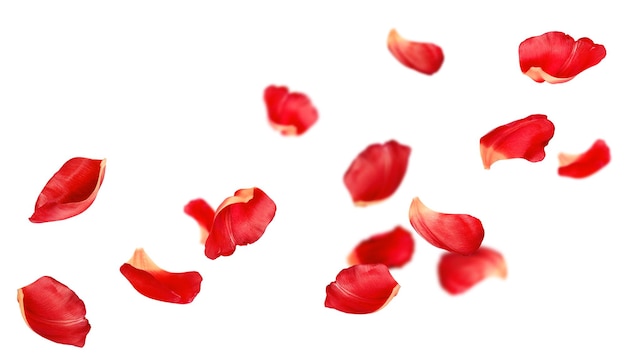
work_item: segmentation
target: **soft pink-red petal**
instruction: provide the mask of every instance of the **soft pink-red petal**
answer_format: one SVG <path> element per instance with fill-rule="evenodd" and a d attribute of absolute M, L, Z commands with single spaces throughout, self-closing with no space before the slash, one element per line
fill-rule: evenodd
<path fill-rule="evenodd" d="M 34 332 L 47 339 L 57 343 L 84 347 L 87 335 L 91 328 L 89 322 L 86 318 L 86 310 L 84 302 L 68 287 L 51 277 L 43 276 L 34 282 L 19 289 L 17 299 L 25 322 Z"/>
<path fill-rule="evenodd" d="M 318 121 L 318 112 L 307 95 L 299 92 L 289 92 L 288 87 L 269 85 L 264 92 L 264 99 L 266 106 L 270 124 L 284 135 L 289 136 L 298 136 L 304 133 Z"/>
<path fill-rule="evenodd" d="M 396 59 L 405 66 L 418 72 L 431 75 L 437 72 L 442 66 L 444 59 L 444 55 L 442 49 L 438 45 L 431 43 L 409 41 L 400 36 L 396 30 L 392 29 L 389 34 L 387 40 L 387 45 L 389 50 Z"/>
<path fill-rule="evenodd" d="M 362 206 L 381 201 L 391 196 L 397 189 L 401 183 L 407 171 L 409 158 L 411 151 L 410 147 L 399 143 L 393 139 L 383 144 L 374 144 L 370 145 L 359 154 L 353 161 L 344 175 L 344 182 L 351 196 L 354 203 Z"/>
<path fill-rule="evenodd" d="M 184 210 L 185 213 L 195 219 L 199 226 L 201 231 L 201 235 L 200 240 L 202 244 L 204 244 L 208 236 L 213 224 L 215 216 L 215 212 L 211 206 L 204 200 L 199 198 L 192 200 L 185 205 Z"/>
<path fill-rule="evenodd" d="M 423 204 L 420 199 L 416 197 L 412 201 L 409 212 L 409 219 L 411 224 L 418 234 L 434 246 L 445 250 L 463 255 L 469 255 L 475 252 L 481 245 L 484 238 L 484 229 L 482 223 L 479 219 L 467 214 L 452 214 L 435 212 Z"/>
<path fill-rule="evenodd" d="M 490 248 L 482 247 L 473 254 L 469 256 L 464 256 L 452 253 L 446 253 L 441 256 L 438 266 L 438 274 L 440 283 L 444 290 L 451 294 L 461 294 L 480 282 L 489 277 L 495 277 L 506 278 L 507 274 L 507 267 L 503 256 L 498 252 Z"/>
<path fill-rule="evenodd" d="M 358 264 L 342 270 L 336 277 L 336 281 L 329 284 L 326 288 L 326 292 L 325 307 L 332 308 L 346 313 L 359 314 L 365 314 L 375 312 L 385 307 L 398 292 L 400 286 L 391 275 L 387 267 L 383 264 Z"/>
<path fill-rule="evenodd" d="M 146 253 L 143 248 L 137 248 L 129 261 L 120 267 L 120 271 L 137 291 L 143 295 L 152 299 L 171 303 L 186 304 L 192 302 L 200 290 L 202 279 L 201 275 L 195 271 L 176 273 L 169 272 L 162 269 L 155 264 Z"/>
<path fill-rule="evenodd" d="M 412 234 L 407 230 L 397 225 L 393 230 L 375 235 L 357 245 L 348 257 L 348 262 L 350 265 L 363 264 L 373 264 L 380 263 L 384 264 L 390 268 L 397 267 L 401 267 L 408 263 L 411 259 L 415 249 L 415 243 Z"/>
<path fill-rule="evenodd" d="M 534 114 L 522 119 L 514 121 L 496 128 L 492 130 L 480 138 L 480 152 L 485 170 L 490 168 L 495 161 L 516 158 L 522 158 L 532 162 L 538 162 L 545 158 L 545 148 L 553 136 L 555 131 L 554 124 L 548 119 L 546 115 Z"/>
<path fill-rule="evenodd" d="M 85 211 L 94 201 L 102 183 L 105 173 L 106 159 L 99 160 L 77 157 L 69 160 L 55 173 L 42 190 L 36 202 L 34 213 L 29 219 L 32 223 L 38 223 L 62 220 L 75 216 Z"/>
<path fill-rule="evenodd" d="M 567 82 L 583 71 L 598 64 L 606 55 L 606 51 L 603 45 L 596 44 L 588 38 L 582 38 L 576 41 L 569 35 L 562 32 L 553 31 L 524 40 L 519 47 L 519 59 L 521 71 L 532 79 L 539 83 L 546 81 L 553 84 Z"/>
<path fill-rule="evenodd" d="M 558 175 L 575 178 L 585 178 L 597 172 L 608 164 L 611 158 L 610 153 L 610 149 L 604 140 L 598 138 L 588 150 L 583 153 L 578 155 L 562 153 L 559 154 L 559 162 Z"/>

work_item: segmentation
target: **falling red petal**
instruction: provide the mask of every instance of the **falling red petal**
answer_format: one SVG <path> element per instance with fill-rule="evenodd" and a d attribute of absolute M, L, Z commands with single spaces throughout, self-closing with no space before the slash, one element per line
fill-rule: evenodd
<path fill-rule="evenodd" d="M 272 126 L 286 136 L 298 136 L 304 133 L 318 121 L 318 111 L 313 105 L 309 97 L 302 93 L 296 92 L 289 92 L 288 87 L 269 85 L 264 92 L 264 99 L 267 109 L 268 117 Z"/>
<path fill-rule="evenodd" d="M 381 201 L 391 196 L 397 189 L 401 183 L 406 173 L 411 149 L 409 146 L 403 145 L 394 140 L 390 140 L 384 144 L 374 144 L 370 145 L 355 158 L 344 175 L 344 182 L 355 204 L 362 206 Z"/>
<path fill-rule="evenodd" d="M 259 188 L 250 188 L 237 190 L 233 196 L 227 198 L 217 209 L 213 226 L 205 243 L 205 255 L 212 260 L 222 256 L 228 256 L 233 254 L 237 245 L 245 245 L 256 242 L 264 233 L 267 227 L 274 217 L 276 210 L 276 206 L 272 199 Z"/>
<path fill-rule="evenodd" d="M 199 226 L 201 230 L 201 235 L 200 240 L 203 245 L 207 238 L 212 227 L 215 215 L 215 211 L 213 209 L 205 200 L 201 199 L 194 199 L 187 203 L 184 208 L 184 212 L 188 215 L 195 219 Z"/>
<path fill-rule="evenodd" d="M 405 66 L 418 72 L 431 75 L 437 72 L 442 66 L 444 59 L 443 50 L 437 45 L 432 43 L 428 43 L 409 41 L 400 36 L 396 30 L 392 29 L 389 34 L 387 40 L 387 45 L 389 50 L 396 59 Z"/>
<path fill-rule="evenodd" d="M 408 263 L 411 259 L 415 249 L 415 243 L 413 237 L 410 232 L 399 226 L 388 232 L 377 234 L 358 244 L 351 253 L 348 258 L 349 265 L 364 264 L 375 264 L 380 263 L 384 264 L 390 268 L 401 267 Z"/>
<path fill-rule="evenodd" d="M 415 197 L 412 201 L 409 212 L 409 219 L 411 224 L 418 234 L 434 246 L 445 250 L 463 255 L 469 255 L 475 252 L 481 245 L 484 238 L 484 231 L 483 226 L 480 220 L 470 215 L 464 214 L 452 214 L 435 212 L 424 205 L 419 198 Z"/>
<path fill-rule="evenodd" d="M 559 175 L 573 178 L 585 178 L 595 173 L 607 165 L 610 161 L 610 149 L 603 139 L 598 139 L 587 151 L 581 154 L 577 155 L 562 153 L 559 154 L 559 164 L 558 173 Z"/>
<path fill-rule="evenodd" d="M 545 148 L 553 136 L 555 131 L 554 124 L 548 119 L 546 115 L 540 115 L 536 114 L 498 127 L 489 132 L 480 139 L 480 152 L 485 170 L 490 168 L 495 161 L 516 158 L 522 158 L 532 162 L 538 162 L 545 158 Z"/>
<path fill-rule="evenodd" d="M 85 211 L 94 201 L 102 183 L 105 173 L 106 159 L 99 160 L 77 157 L 69 160 L 55 173 L 42 190 L 36 202 L 34 213 L 29 219 L 32 223 L 39 223 L 63 220 L 77 215 Z"/>
<path fill-rule="evenodd" d="M 85 318 L 86 310 L 84 302 L 67 286 L 48 276 L 43 276 L 31 284 L 18 289 L 17 299 L 25 322 L 34 332 L 47 339 L 57 343 L 84 347 L 87 335 L 91 328 L 89 321 Z"/>
<path fill-rule="evenodd" d="M 473 254 L 469 256 L 464 256 L 452 253 L 446 253 L 442 255 L 438 265 L 438 273 L 440 283 L 444 290 L 453 295 L 460 294 L 468 290 L 480 282 L 489 277 L 495 277 L 506 278 L 507 274 L 507 267 L 503 257 L 500 253 L 492 249 L 486 247 L 482 247 Z"/>
<path fill-rule="evenodd" d="M 174 273 L 163 270 L 154 263 L 142 248 L 137 248 L 129 261 L 120 267 L 120 271 L 138 292 L 149 298 L 165 302 L 181 304 L 187 304 L 193 301 L 196 296 L 199 292 L 202 279 L 201 275 L 195 271 L 178 273 Z"/>
<path fill-rule="evenodd" d="M 567 82 L 583 71 L 598 64 L 606 55 L 606 51 L 603 45 L 596 44 L 588 38 L 582 38 L 576 41 L 571 36 L 561 32 L 553 31 L 524 40 L 519 47 L 519 59 L 521 71 L 532 79 L 539 83 L 546 81 L 553 84 Z"/>
<path fill-rule="evenodd" d="M 332 308 L 346 313 L 359 314 L 365 314 L 374 312 L 380 310 L 390 302 L 393 297 L 397 295 L 400 286 L 391 275 L 387 267 L 383 264 L 358 264 L 342 270 L 336 277 L 336 281 L 329 284 L 326 288 L 326 292 L 325 307 Z"/>

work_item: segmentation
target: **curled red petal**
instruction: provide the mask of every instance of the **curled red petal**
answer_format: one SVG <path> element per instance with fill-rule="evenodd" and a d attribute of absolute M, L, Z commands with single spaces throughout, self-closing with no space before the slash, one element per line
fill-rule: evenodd
<path fill-rule="evenodd" d="M 75 216 L 85 211 L 94 201 L 102 183 L 105 173 L 106 159 L 99 160 L 77 157 L 69 160 L 55 173 L 42 190 L 36 202 L 34 213 L 29 219 L 32 223 L 39 223 L 62 220 Z"/>
<path fill-rule="evenodd" d="M 351 253 L 348 258 L 349 265 L 364 264 L 373 264 L 380 263 L 384 264 L 390 268 L 397 267 L 401 267 L 408 263 L 411 259 L 415 249 L 415 243 L 413 237 L 409 231 L 399 226 L 390 231 L 374 235 L 358 244 Z"/>
<path fill-rule="evenodd" d="M 215 211 L 213 209 L 204 199 L 199 198 L 190 201 L 185 205 L 184 210 L 185 213 L 195 219 L 199 226 L 201 230 L 201 236 L 200 240 L 203 245 L 206 240 L 213 225 L 215 215 Z"/>
<path fill-rule="evenodd" d="M 514 121 L 496 128 L 480 138 L 480 152 L 485 169 L 490 169 L 491 165 L 499 160 L 518 158 L 522 158 L 532 162 L 538 162 L 545 158 L 545 148 L 553 136 L 555 131 L 554 124 L 548 119 L 546 115 L 535 114 L 519 120 Z"/>
<path fill-rule="evenodd" d="M 137 248 L 129 261 L 120 267 L 120 271 L 137 291 L 143 295 L 152 299 L 171 303 L 186 304 L 192 302 L 199 292 L 202 279 L 201 275 L 195 271 L 178 273 L 174 273 L 163 270 L 154 263 L 142 248 Z"/>
<path fill-rule="evenodd" d="M 355 158 L 344 175 L 344 182 L 355 204 L 363 206 L 372 203 L 381 201 L 391 196 L 397 189 L 405 176 L 411 151 L 409 146 L 403 145 L 394 140 L 390 140 L 384 144 L 374 144 L 370 145 Z"/>
<path fill-rule="evenodd" d="M 588 150 L 581 154 L 576 155 L 563 153 L 559 153 L 559 163 L 558 174 L 561 176 L 565 176 L 575 178 L 585 178 L 595 173 L 607 165 L 610 161 L 610 149 L 603 139 L 597 139 L 594 143 Z"/>
<path fill-rule="evenodd" d="M 473 216 L 465 214 L 452 214 L 435 212 L 423 204 L 420 199 L 416 197 L 412 201 L 409 212 L 409 219 L 411 224 L 418 234 L 434 246 L 445 250 L 463 255 L 469 255 L 475 252 L 481 245 L 484 238 L 484 229 L 481 221 Z"/>
<path fill-rule="evenodd" d="M 519 59 L 521 71 L 532 79 L 539 83 L 546 81 L 553 84 L 567 82 L 583 71 L 598 64 L 606 55 L 606 51 L 603 45 L 596 44 L 588 38 L 582 38 L 576 41 L 569 35 L 562 32 L 553 31 L 524 40 L 519 47 Z"/>
<path fill-rule="evenodd" d="M 68 287 L 51 277 L 43 276 L 31 284 L 18 289 L 17 298 L 22 315 L 26 323 L 34 332 L 47 339 L 57 343 L 84 347 L 87 335 L 91 328 L 89 322 L 86 318 L 86 310 L 84 302 Z"/>
<path fill-rule="evenodd" d="M 257 241 L 264 233 L 267 227 L 275 216 L 276 206 L 272 199 L 260 189 L 256 188 L 241 189 L 235 192 L 234 196 L 227 198 L 217 209 L 212 229 L 205 243 L 205 255 L 212 260 L 220 256 L 228 256 L 233 254 L 237 245 L 246 245 Z"/>
<path fill-rule="evenodd" d="M 342 270 L 337 276 L 335 281 L 329 284 L 326 288 L 326 292 L 325 307 L 332 308 L 346 313 L 359 314 L 365 314 L 374 312 L 380 310 L 390 302 L 392 298 L 396 296 L 400 287 L 384 264 L 359 264 Z"/>
<path fill-rule="evenodd" d="M 489 277 L 499 277 L 504 279 L 507 275 L 507 267 L 503 256 L 498 252 L 492 249 L 486 247 L 482 247 L 473 254 L 469 256 L 464 256 L 452 253 L 446 253 L 441 256 L 438 266 L 438 274 L 440 283 L 444 290 L 453 295 L 463 293 L 478 283 Z"/>
<path fill-rule="evenodd" d="M 264 92 L 264 99 L 267 109 L 270 124 L 284 135 L 289 136 L 298 136 L 304 133 L 318 121 L 318 112 L 307 95 L 297 92 L 289 92 L 288 87 L 269 85 Z"/>
<path fill-rule="evenodd" d="M 387 40 L 387 46 L 393 56 L 401 63 L 405 66 L 418 72 L 431 75 L 437 72 L 442 66 L 444 59 L 443 51 L 438 45 L 431 43 L 409 41 L 400 36 L 396 30 L 392 29 L 389 34 Z"/>

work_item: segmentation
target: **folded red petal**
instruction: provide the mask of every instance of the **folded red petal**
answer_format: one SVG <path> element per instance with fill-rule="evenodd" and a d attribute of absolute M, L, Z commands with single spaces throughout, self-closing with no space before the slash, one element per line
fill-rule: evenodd
<path fill-rule="evenodd" d="M 264 92 L 264 100 L 267 108 L 268 116 L 271 125 L 283 134 L 288 136 L 301 135 L 317 122 L 318 118 L 318 111 L 313 105 L 309 97 L 302 93 L 296 92 L 289 92 L 288 87 L 269 85 Z"/>
<path fill-rule="evenodd" d="M 478 283 L 489 277 L 495 277 L 506 278 L 507 274 L 507 267 L 503 257 L 500 253 L 492 249 L 486 247 L 482 247 L 473 254 L 469 256 L 464 256 L 452 253 L 446 253 L 442 255 L 438 265 L 438 273 L 440 283 L 444 290 L 451 294 L 460 294 L 471 288 Z"/>
<path fill-rule="evenodd" d="M 276 210 L 276 206 L 272 199 L 259 188 L 251 188 L 237 190 L 233 196 L 227 198 L 217 209 L 212 229 L 205 243 L 205 255 L 212 260 L 220 256 L 228 256 L 233 254 L 237 245 L 246 245 L 257 241 L 264 233 L 267 227 L 274 217 Z"/>
<path fill-rule="evenodd" d="M 201 236 L 200 240 L 202 244 L 204 244 L 213 225 L 214 218 L 215 216 L 215 212 L 211 206 L 203 199 L 194 199 L 185 205 L 184 210 L 185 213 L 195 219 L 199 226 L 201 230 Z"/>
<path fill-rule="evenodd" d="M 83 347 L 87 336 L 91 328 L 89 321 L 85 318 L 86 310 L 84 302 L 67 286 L 48 276 L 43 276 L 31 284 L 18 289 L 17 299 L 25 322 L 34 332 L 47 339 L 57 343 Z"/>
<path fill-rule="evenodd" d="M 403 145 L 394 140 L 390 140 L 384 144 L 371 144 L 357 156 L 353 161 L 344 175 L 344 182 L 351 196 L 354 203 L 358 205 L 365 205 L 383 200 L 391 196 L 397 189 L 401 183 L 405 175 L 411 150 L 409 146 Z"/>
<path fill-rule="evenodd" d="M 62 220 L 75 216 L 85 211 L 94 201 L 99 190 L 105 174 L 106 159 L 99 160 L 77 157 L 69 160 L 55 173 L 42 190 L 36 202 L 34 213 L 29 219 L 32 223 L 38 223 Z"/>
<path fill-rule="evenodd" d="M 480 151 L 483 163 L 485 169 L 490 169 L 491 165 L 499 160 L 518 158 L 522 158 L 532 162 L 538 162 L 545 158 L 545 148 L 553 136 L 555 131 L 554 124 L 544 115 L 535 114 L 519 120 L 514 121 L 496 128 L 480 138 Z"/>
<path fill-rule="evenodd" d="M 483 226 L 480 220 L 470 215 L 464 214 L 452 214 L 435 212 L 424 205 L 419 198 L 415 197 L 412 201 L 409 212 L 409 219 L 411 224 L 418 234 L 434 246 L 445 250 L 463 255 L 469 255 L 475 252 L 480 246 L 484 238 L 484 231 Z"/>
<path fill-rule="evenodd" d="M 137 248 L 129 261 L 120 267 L 120 271 L 138 292 L 147 297 L 157 300 L 171 303 L 186 304 L 192 302 L 199 292 L 202 279 L 201 275 L 195 271 L 178 273 L 174 273 L 163 270 L 154 263 L 142 248 Z"/>
<path fill-rule="evenodd" d="M 560 83 L 567 82 L 583 71 L 599 63 L 606 55 L 606 51 L 603 45 L 596 44 L 588 38 L 582 38 L 576 41 L 570 36 L 561 32 L 552 31 L 544 34 L 526 39 L 519 45 L 519 59 L 521 71 L 537 82 Z"/>
<path fill-rule="evenodd" d="M 405 66 L 418 72 L 431 75 L 437 72 L 442 66 L 444 59 L 443 51 L 438 45 L 431 43 L 409 41 L 400 36 L 396 30 L 392 29 L 388 35 L 387 44 L 389 50 L 396 59 Z"/>
<path fill-rule="evenodd" d="M 411 260 L 415 247 L 415 243 L 411 233 L 399 226 L 388 232 L 377 234 L 358 244 L 351 253 L 348 258 L 349 265 L 366 264 L 375 264 L 380 263 L 384 264 L 390 268 L 403 266 Z"/>
<path fill-rule="evenodd" d="M 400 286 L 391 275 L 387 267 L 383 264 L 358 264 L 342 270 L 336 277 L 336 281 L 329 284 L 326 288 L 326 292 L 325 307 L 332 308 L 346 313 L 359 314 L 365 314 L 374 312 L 380 310 L 390 302 L 393 297 L 397 295 Z"/>
<path fill-rule="evenodd" d="M 595 173 L 607 165 L 610 161 L 610 149 L 603 139 L 598 139 L 586 152 L 577 155 L 562 153 L 559 154 L 559 163 L 558 174 L 561 176 L 565 176 L 575 178 L 585 178 Z"/>

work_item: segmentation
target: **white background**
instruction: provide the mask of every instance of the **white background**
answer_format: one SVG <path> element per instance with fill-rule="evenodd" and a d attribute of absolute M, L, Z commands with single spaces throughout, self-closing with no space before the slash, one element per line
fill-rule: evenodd
<path fill-rule="evenodd" d="M 375 362 L 552 362 L 559 361 L 616 362 L 625 360 L 624 228 L 624 96 L 626 52 L 622 5 L 611 1 L 544 1 L 518 3 L 477 1 L 384 1 L 359 3 L 275 1 L 242 2 L 140 1 L 3 1 L 0 5 L 0 239 L 0 351 L 6 361 L 95 362 L 165 361 L 198 362 Z M 324 308 L 325 288 L 346 265 L 346 256 L 359 241 L 399 225 L 411 230 L 407 211 L 414 196 L 436 211 L 472 214 L 481 219 L 487 233 L 483 243 L 502 252 L 510 269 L 507 280 L 488 279 L 463 295 L 450 297 L 439 285 L 435 269 L 441 252 L 414 233 L 417 248 L 412 262 L 391 272 L 402 288 L 385 309 L 370 315 L 351 315 Z M 277 203 L 277 214 L 260 241 L 213 261 L 205 258 L 196 222 L 182 212 L 186 202 L 201 196 L 215 207 L 239 188 L 262 188 Z M 24 325 L 16 299 L 16 290 L 44 275 L 50 275 L 73 289 L 85 303 L 92 328 L 82 349 L 46 341 Z M 554 29 L 606 45 L 607 58 L 566 84 L 537 84 L 520 72 L 517 49 L 522 40 Z M 65 221 L 42 224 L 28 222 L 40 190 L 65 161 L 76 156 L 108 159 L 105 180 L 93 205 L 83 214 Z M 385 202 L 364 208 L 354 207 L 341 178 L 352 160 L 367 145 L 394 139 L 412 148 L 407 175 L 397 192 Z M 484 171 L 479 154 L 479 138 L 495 127 L 537 113 L 547 114 L 557 127 L 544 161 L 503 160 Z M 161 268 L 174 272 L 197 270 L 204 278 L 200 295 L 188 306 L 153 301 L 136 292 L 118 269 L 141 246 Z M 307 93 L 320 112 L 319 122 L 300 138 L 284 138 L 268 125 L 262 94 L 271 83 Z M 401 66 L 386 49 L 386 38 L 392 27 L 409 40 L 434 42 L 444 49 L 444 66 L 431 77 Z M 609 166 L 583 181 L 558 177 L 558 152 L 583 153 L 597 138 L 605 138 L 613 157 Z"/>

